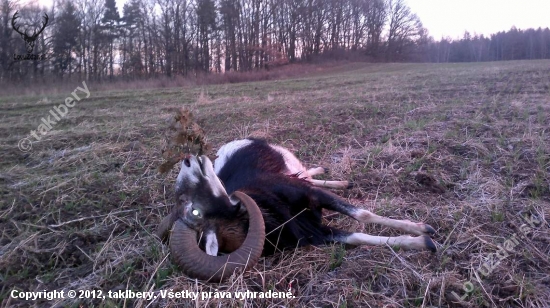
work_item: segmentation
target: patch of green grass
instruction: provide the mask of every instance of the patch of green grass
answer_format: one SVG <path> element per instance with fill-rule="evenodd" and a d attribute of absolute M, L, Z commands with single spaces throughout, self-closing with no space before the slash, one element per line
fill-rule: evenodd
<path fill-rule="evenodd" d="M 329 264 L 329 270 L 333 270 L 341 266 L 341 265 L 344 261 L 344 258 L 346 254 L 345 246 L 340 244 L 341 245 L 333 245 L 331 252 Z"/>
<path fill-rule="evenodd" d="M 425 163 L 426 162 L 424 158 L 419 158 L 421 159 L 414 159 L 412 163 L 408 166 L 407 167 L 407 172 L 418 171 Z"/>
<path fill-rule="evenodd" d="M 546 172 L 542 172 L 538 171 L 535 175 L 533 182 L 533 188 L 529 190 L 529 193 L 532 198 L 539 199 L 543 197 L 544 196 L 550 195 L 550 182 L 548 179 L 548 175 Z"/>
<path fill-rule="evenodd" d="M 419 130 L 423 130 L 425 127 L 427 123 L 427 120 L 423 118 L 419 119 L 416 119 L 410 120 L 405 123 L 405 127 L 414 131 Z"/>
<path fill-rule="evenodd" d="M 72 211 L 76 209 L 82 205 L 75 202 L 71 201 L 64 203 L 64 209 L 67 211 Z"/>
<path fill-rule="evenodd" d="M 503 222 L 505 218 L 505 214 L 503 211 L 496 209 L 492 211 L 491 212 L 491 220 L 494 222 Z"/>
<path fill-rule="evenodd" d="M 347 308 L 348 306 L 347 300 L 345 299 L 341 299 L 343 300 L 339 303 L 338 308 Z"/>
<path fill-rule="evenodd" d="M 171 264 L 170 265 L 158 269 L 157 273 L 155 275 L 155 286 L 158 288 L 162 287 L 166 282 L 166 281 L 173 273 L 177 272 L 177 268 L 175 265 Z"/>
<path fill-rule="evenodd" d="M 383 150 L 384 149 L 380 146 L 376 146 L 371 149 L 371 152 L 373 156 L 378 156 Z"/>

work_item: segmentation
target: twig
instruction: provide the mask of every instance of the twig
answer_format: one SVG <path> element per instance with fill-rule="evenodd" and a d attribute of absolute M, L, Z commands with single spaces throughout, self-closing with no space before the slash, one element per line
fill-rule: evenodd
<path fill-rule="evenodd" d="M 431 278 L 428 282 L 425 293 L 424 294 L 423 303 L 422 301 L 422 306 L 421 306 L 422 308 L 425 307 L 426 300 L 429 288 L 431 282 Z"/>
<path fill-rule="evenodd" d="M 49 227 L 54 228 L 60 227 L 65 225 L 90 219 L 92 219 L 109 216 L 110 215 L 114 215 L 122 213 L 126 213 L 136 211 L 139 209 L 130 209 L 128 210 L 124 210 L 116 212 L 111 212 L 107 214 L 98 215 L 86 217 L 84 217 L 72 220 L 57 224 L 53 225 L 49 225 Z"/>
<path fill-rule="evenodd" d="M 44 191 L 39 194 L 42 195 L 49 191 L 54 189 L 57 188 L 58 188 L 66 184 L 75 179 L 76 178 L 72 178 L 68 180 L 59 184 Z"/>
<path fill-rule="evenodd" d="M 59 227 L 76 222 L 84 221 L 85 220 L 99 218 L 123 213 L 134 212 L 140 210 L 140 209 L 129 209 L 127 210 L 123 210 L 116 212 L 111 212 L 107 214 L 95 215 L 94 216 L 84 217 L 72 220 L 57 224 L 51 225 L 47 227 L 55 228 Z M 145 207 L 141 209 L 155 209 L 156 209 L 160 207 L 166 207 L 170 205 L 161 205 L 163 206 L 151 207 Z"/>
<path fill-rule="evenodd" d="M 160 261 L 153 272 L 152 272 L 150 277 L 146 285 L 147 285 L 151 284 L 150 289 L 149 287 L 148 292 L 152 292 L 152 291 L 154 288 L 154 284 L 152 284 L 151 283 L 157 272 L 160 267 L 168 257 L 169 257 L 170 253 L 167 253 L 165 257 Z M 154 298 L 146 307 L 146 308 L 150 306 L 154 301 L 155 303 L 156 298 Z M 141 307 L 142 305 L 143 300 L 140 300 L 139 305 L 136 305 L 136 307 Z"/>
<path fill-rule="evenodd" d="M 304 209 L 301 211 L 300 212 L 289 219 L 282 224 L 277 227 L 265 235 L 266 237 L 272 233 L 276 230 L 283 227 L 289 222 L 305 211 L 307 209 Z"/>
<path fill-rule="evenodd" d="M 0 214 L 0 218 L 4 218 L 13 211 L 14 206 L 15 202 L 15 199 L 14 199 L 12 204 L 10 208 L 9 209 L 2 212 L 2 214 Z"/>
<path fill-rule="evenodd" d="M 386 245 L 395 257 L 406 267 L 419 279 L 422 280 L 424 280 L 422 276 L 417 272 L 404 260 L 397 254 L 395 252 L 393 248 L 387 243 L 385 243 Z"/>
<path fill-rule="evenodd" d="M 487 296 L 492 303 L 493 305 L 493 307 L 497 307 L 497 306 L 494 302 L 491 296 L 486 290 L 484 287 L 482 282 L 478 275 L 477 271 L 474 271 L 474 276 L 475 274 L 476 279 L 481 287 L 481 288 L 483 291 Z"/>
<path fill-rule="evenodd" d="M 74 246 L 81 251 L 91 262 L 94 262 L 94 260 L 85 252 L 77 245 Z"/>

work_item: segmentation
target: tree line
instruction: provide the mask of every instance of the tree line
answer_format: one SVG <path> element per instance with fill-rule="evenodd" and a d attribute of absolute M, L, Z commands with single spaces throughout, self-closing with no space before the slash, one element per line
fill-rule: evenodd
<path fill-rule="evenodd" d="M 14 0 L 2 0 L 0 8 L 0 61 L 3 68 L 1 78 L 14 80 L 26 78 L 35 79 L 55 77 L 62 78 L 76 75 L 93 80 L 102 80 L 115 77 L 132 78 L 199 74 L 210 72 L 247 71 L 272 68 L 289 62 L 308 61 L 323 55 L 337 57 L 347 52 L 354 52 L 377 59 L 390 61 L 403 60 L 415 49 L 420 37 L 426 34 L 419 19 L 402 0 L 129 0 L 119 13 L 114 0 L 82 0 L 61 2 L 46 12 L 49 16 L 49 24 L 35 46 L 34 53 L 48 53 L 48 61 L 13 61 L 12 53 L 24 53 L 24 42 L 12 29 L 10 22 L 15 10 L 27 21 L 39 22 L 45 10 L 31 6 L 17 8 Z"/>
<path fill-rule="evenodd" d="M 288 63 L 328 58 L 361 57 L 370 61 L 411 61 L 450 62 L 548 58 L 550 54 L 550 29 L 524 30 L 514 29 L 487 37 L 465 34 L 463 39 L 434 41 L 404 0 L 128 0 L 119 13 L 115 0 L 83 0 L 55 2 L 54 6 L 46 10 L 37 6 L 18 7 L 16 0 L 0 0 L 0 81 L 41 80 L 65 79 L 77 76 L 85 80 L 139 79 L 163 76 L 195 76 L 206 73 L 241 72 L 270 69 Z M 36 29 L 43 20 L 44 12 L 48 15 L 48 25 L 34 44 L 33 54 L 47 54 L 46 60 L 14 61 L 14 54 L 26 54 L 26 46 L 19 34 L 12 30 L 12 16 L 17 11 L 20 17 L 17 21 L 23 25 L 19 29 Z"/>
<path fill-rule="evenodd" d="M 457 40 L 443 39 L 437 42 L 432 40 L 425 46 L 424 61 L 435 62 L 469 62 L 492 61 L 519 60 L 550 59 L 550 28 L 544 28 L 521 30 L 513 27 L 508 31 L 503 31 L 486 37 L 482 35 L 475 35 L 465 32 L 462 38 Z"/>

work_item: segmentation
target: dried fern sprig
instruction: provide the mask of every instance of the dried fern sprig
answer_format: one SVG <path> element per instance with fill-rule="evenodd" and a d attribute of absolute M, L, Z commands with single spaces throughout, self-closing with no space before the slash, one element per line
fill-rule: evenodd
<path fill-rule="evenodd" d="M 159 173 L 166 173 L 177 163 L 185 158 L 188 154 L 200 155 L 207 154 L 211 149 L 210 145 L 208 144 L 203 130 L 193 119 L 193 114 L 187 109 L 181 108 L 171 120 L 166 133 L 167 146 L 162 153 L 163 158 L 166 160 L 159 168 Z"/>

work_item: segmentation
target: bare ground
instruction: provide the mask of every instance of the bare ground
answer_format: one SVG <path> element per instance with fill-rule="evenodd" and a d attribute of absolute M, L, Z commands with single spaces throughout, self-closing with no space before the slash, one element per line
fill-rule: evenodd
<path fill-rule="evenodd" d="M 1 116 L 0 207 L 0 297 L 3 307 L 21 306 L 178 307 L 216 306 L 305 307 L 550 307 L 550 61 L 523 61 L 519 62 L 467 64 L 359 64 L 355 67 L 297 79 L 188 88 L 99 92 L 90 85 L 91 96 L 76 103 L 69 113 L 25 153 L 16 148 L 19 140 L 38 128 L 41 118 L 71 95 L 0 97 Z M 168 249 L 152 235 L 161 218 L 169 212 L 177 169 L 165 176 L 157 173 L 165 121 L 180 106 L 191 108 L 215 148 L 234 139 L 250 136 L 267 138 L 294 151 L 308 166 L 323 165 L 331 169 L 330 179 L 350 179 L 356 187 L 338 193 L 352 203 L 389 217 L 429 223 L 437 230 L 438 253 L 407 251 L 385 247 L 363 247 L 347 250 L 340 245 L 296 249 L 262 259 L 254 269 L 223 284 L 206 284 L 184 277 L 170 261 Z M 10 298 L 11 291 L 74 290 L 129 290 L 137 291 L 188 290 L 196 292 L 287 291 L 291 286 L 294 299 L 160 299 L 154 301 L 111 299 L 22 300 Z M 398 235 L 395 231 L 375 225 L 364 225 L 342 215 L 325 212 L 326 223 L 340 228 L 373 234 Z M 75 80 L 74 88 L 83 84 Z"/>

